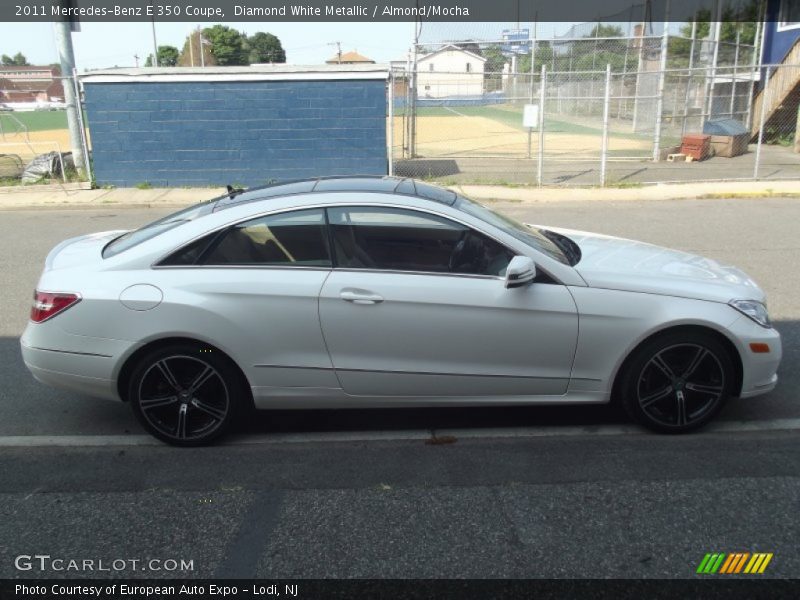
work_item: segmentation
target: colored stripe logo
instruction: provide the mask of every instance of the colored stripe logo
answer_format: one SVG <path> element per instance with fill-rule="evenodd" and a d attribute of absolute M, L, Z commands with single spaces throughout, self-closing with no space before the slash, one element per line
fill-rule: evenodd
<path fill-rule="evenodd" d="M 743 552 L 741 553 L 707 553 L 702 560 L 697 569 L 697 574 L 763 574 L 773 557 L 773 553 L 752 553 Z"/>

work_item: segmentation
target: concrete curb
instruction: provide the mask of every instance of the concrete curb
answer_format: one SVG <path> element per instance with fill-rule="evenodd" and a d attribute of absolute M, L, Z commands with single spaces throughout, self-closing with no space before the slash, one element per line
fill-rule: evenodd
<path fill-rule="evenodd" d="M 526 203 L 549 202 L 587 202 L 684 200 L 727 197 L 767 197 L 800 196 L 800 181 L 784 181 L 756 182 L 744 181 L 662 184 L 628 188 L 549 188 L 464 185 L 450 188 L 473 199 Z"/>
<path fill-rule="evenodd" d="M 800 197 L 800 181 L 728 182 L 661 184 L 628 188 L 550 188 L 473 185 L 451 186 L 453 190 L 480 201 L 530 203 L 647 201 L 728 198 Z M 224 188 L 167 188 L 141 189 L 129 188 L 101 189 L 63 189 L 33 190 L 29 188 L 21 192 L 5 191 L 0 195 L 0 210 L 44 210 L 89 209 L 97 210 L 143 208 L 178 208 L 225 194 Z"/>

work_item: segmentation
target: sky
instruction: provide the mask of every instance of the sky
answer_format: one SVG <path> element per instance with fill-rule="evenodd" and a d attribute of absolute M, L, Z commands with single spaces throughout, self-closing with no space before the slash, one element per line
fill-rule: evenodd
<path fill-rule="evenodd" d="M 279 37 L 287 54 L 287 62 L 297 64 L 320 64 L 336 54 L 335 42 L 341 42 L 343 52 L 354 50 L 378 62 L 404 59 L 413 41 L 414 22 L 390 23 L 326 23 L 322 22 L 242 23 L 231 22 L 224 24 L 251 35 L 258 31 L 273 33 Z M 134 54 L 139 56 L 139 64 L 143 65 L 153 48 L 151 23 L 83 23 L 81 32 L 72 35 L 78 70 L 119 66 L 124 67 L 135 66 Z M 52 23 L 0 23 L 0 54 L 13 55 L 21 51 L 31 64 L 44 65 L 57 62 Z M 158 45 L 171 45 L 182 49 L 185 38 L 199 23 L 157 23 L 155 27 Z M 540 34 L 557 33 L 569 27 L 570 23 L 541 24 Z"/>

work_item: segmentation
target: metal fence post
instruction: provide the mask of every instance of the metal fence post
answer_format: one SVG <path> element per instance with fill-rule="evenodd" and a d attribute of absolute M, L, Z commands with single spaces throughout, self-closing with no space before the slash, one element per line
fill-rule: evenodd
<path fill-rule="evenodd" d="M 408 157 L 413 159 L 416 155 L 416 133 L 417 91 L 418 49 L 418 38 L 414 45 L 414 51 L 411 75 L 409 82 L 409 98 L 410 102 L 406 109 L 409 115 L 409 133 L 408 142 L 409 150 Z"/>
<path fill-rule="evenodd" d="M 762 94 L 764 95 L 761 105 L 761 112 L 759 118 L 759 131 L 756 152 L 753 178 L 757 180 L 758 178 L 765 123 L 766 119 L 766 114 L 771 98 L 771 88 L 769 87 L 773 66 L 767 67 Z"/>
<path fill-rule="evenodd" d="M 75 87 L 68 84 L 64 86 L 64 95 L 69 133 L 70 144 L 76 169 L 81 174 L 85 173 L 85 159 L 83 153 L 79 128 L 79 118 L 76 114 L 81 110 L 75 95 Z M 73 73 L 75 63 L 71 37 L 70 22 L 56 22 L 55 27 L 56 45 L 63 75 L 67 77 Z"/>
<path fill-rule="evenodd" d="M 731 87 L 731 91 L 729 107 L 729 117 L 733 118 L 735 109 L 736 89 L 738 72 L 740 36 L 741 29 L 737 27 L 735 52 Z"/>
<path fill-rule="evenodd" d="M 547 74 L 546 65 L 542 63 L 540 82 L 540 99 L 538 143 L 537 158 L 537 183 L 540 188 L 543 184 L 543 171 L 544 149 L 544 129 L 545 117 L 544 119 L 545 109 L 546 88 Z"/>
<path fill-rule="evenodd" d="M 388 175 L 393 177 L 394 171 L 393 159 L 394 151 L 394 80 L 391 66 L 388 72 L 388 110 L 389 122 L 388 137 L 387 141 L 388 145 L 387 151 L 388 159 Z"/>
<path fill-rule="evenodd" d="M 685 90 L 684 103 L 683 120 L 681 128 L 681 136 L 685 135 L 687 126 L 687 122 L 689 114 L 689 108 L 690 92 L 693 81 L 693 74 L 695 47 L 695 44 L 697 32 L 697 19 L 692 19 L 691 40 L 689 55 L 686 85 Z"/>
<path fill-rule="evenodd" d="M 92 182 L 93 178 L 93 167 L 88 146 L 86 131 L 86 125 L 83 112 L 83 104 L 81 98 L 79 81 L 77 69 L 73 69 L 72 80 L 75 90 L 76 103 L 78 108 L 77 115 L 79 122 L 79 130 L 83 154 L 86 177 L 88 181 Z"/>
<path fill-rule="evenodd" d="M 606 81 L 604 97 L 603 118 L 603 130 L 602 137 L 600 185 L 605 188 L 607 175 L 608 136 L 609 134 L 609 112 L 610 102 L 611 80 L 611 66 L 609 62 L 606 69 Z"/>
<path fill-rule="evenodd" d="M 668 41 L 669 35 L 668 30 L 669 22 L 665 20 L 663 24 L 664 29 L 661 46 L 660 70 L 656 106 L 656 115 L 654 138 L 653 161 L 657 162 L 659 158 L 659 153 L 661 137 L 662 122 L 663 100 L 665 88 L 665 84 L 667 63 Z M 665 9 L 665 15 L 668 15 L 669 7 L 669 0 L 666 0 Z"/>

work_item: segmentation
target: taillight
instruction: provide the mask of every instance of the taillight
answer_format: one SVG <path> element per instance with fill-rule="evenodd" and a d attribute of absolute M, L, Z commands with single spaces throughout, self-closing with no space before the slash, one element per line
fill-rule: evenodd
<path fill-rule="evenodd" d="M 30 319 L 36 323 L 40 323 L 51 318 L 77 303 L 81 299 L 78 295 L 70 293 L 59 293 L 41 292 L 37 290 L 34 295 L 34 301 L 31 310 Z"/>

